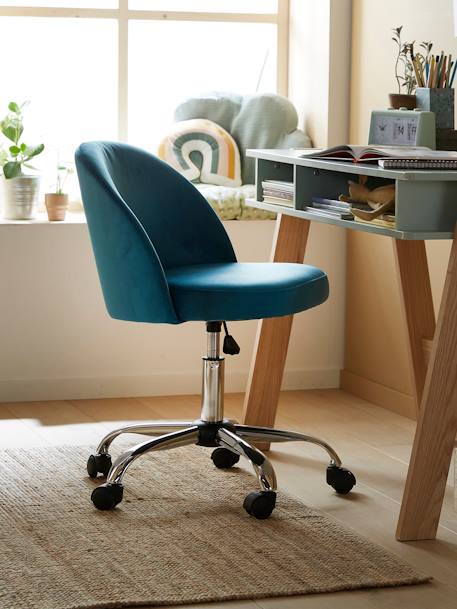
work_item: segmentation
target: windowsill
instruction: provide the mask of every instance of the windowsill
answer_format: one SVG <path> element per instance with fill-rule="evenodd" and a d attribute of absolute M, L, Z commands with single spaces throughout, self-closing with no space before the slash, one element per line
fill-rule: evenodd
<path fill-rule="evenodd" d="M 46 212 L 39 212 L 34 220 L 7 220 L 0 216 L 0 227 L 13 226 L 28 226 L 35 225 L 39 226 L 48 225 L 76 225 L 87 224 L 85 214 L 83 210 L 77 211 L 67 212 L 66 216 L 64 221 L 49 221 Z M 226 220 L 220 220 L 224 223 L 235 223 L 259 221 L 263 222 L 266 220 L 260 219 L 242 219 Z"/>
<path fill-rule="evenodd" d="M 58 225 L 81 224 L 86 224 L 86 218 L 83 210 L 78 212 L 67 212 L 66 216 L 64 221 L 49 221 L 46 212 L 39 212 L 34 220 L 8 220 L 0 217 L 0 226 L 43 225 Z"/>

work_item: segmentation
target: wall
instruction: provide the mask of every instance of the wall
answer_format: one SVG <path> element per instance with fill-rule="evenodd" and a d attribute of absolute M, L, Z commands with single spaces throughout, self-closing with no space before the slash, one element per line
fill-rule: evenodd
<path fill-rule="evenodd" d="M 345 370 L 341 378 L 344 387 L 366 398 L 411 417 L 415 414 L 405 331 L 401 316 L 400 302 L 394 263 L 392 244 L 388 238 L 349 232 L 347 250 L 347 304 Z M 378 2 L 371 0 L 353 0 L 353 32 L 350 135 L 352 143 L 366 143 L 371 110 L 388 107 L 388 92 L 395 92 L 395 83 L 393 75 L 394 45 L 391 39 L 391 29 L 403 24 L 405 40 L 433 40 L 436 52 L 444 51 L 457 56 L 457 41 L 454 35 L 452 0 L 401 0 L 385 0 Z M 435 307 L 438 311 L 451 242 L 427 242 L 427 248 Z"/>
<path fill-rule="evenodd" d="M 311 137 L 315 147 L 327 147 L 347 140 L 349 129 L 349 97 L 351 58 L 351 0 L 290 0 L 289 63 L 289 96 L 298 109 L 302 124 Z"/>
<path fill-rule="evenodd" d="M 110 319 L 105 312 L 85 224 L 0 225 L 0 275 L 2 279 L 0 302 L 0 401 L 63 399 L 89 397 L 192 393 L 200 392 L 200 357 L 205 351 L 204 325 L 190 322 L 179 326 L 134 324 Z M 313 231 L 306 260 L 323 268 L 329 273 L 333 295 L 323 306 L 296 316 L 285 376 L 285 388 L 338 387 L 342 359 L 344 295 L 344 259 L 339 255 L 345 246 L 338 229 L 322 226 Z M 275 222 L 267 221 L 235 222 L 225 223 L 240 260 L 268 260 Z M 240 356 L 227 359 L 227 391 L 244 391 L 257 322 L 230 323 L 230 329 L 240 344 L 242 351 Z"/>

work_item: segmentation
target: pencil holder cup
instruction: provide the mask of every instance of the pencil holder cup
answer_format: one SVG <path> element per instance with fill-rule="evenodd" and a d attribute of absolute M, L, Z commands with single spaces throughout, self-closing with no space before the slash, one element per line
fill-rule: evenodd
<path fill-rule="evenodd" d="M 421 110 L 434 112 L 436 117 L 436 129 L 454 129 L 454 101 L 455 97 L 453 88 L 416 88 L 417 108 Z"/>

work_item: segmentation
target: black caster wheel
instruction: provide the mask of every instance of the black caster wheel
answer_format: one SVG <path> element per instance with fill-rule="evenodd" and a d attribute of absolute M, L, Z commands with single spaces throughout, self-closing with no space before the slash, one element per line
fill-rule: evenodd
<path fill-rule="evenodd" d="M 276 504 L 276 493 L 273 491 L 258 491 L 256 492 L 252 492 L 247 495 L 244 501 L 243 506 L 247 513 L 258 519 L 266 519 L 270 516 L 274 509 Z"/>
<path fill-rule="evenodd" d="M 96 478 L 100 474 L 105 478 L 108 474 L 112 464 L 111 457 L 109 454 L 99 454 L 97 455 L 90 455 L 87 462 L 87 469 L 88 475 L 92 478 Z"/>
<path fill-rule="evenodd" d="M 327 469 L 327 483 L 339 494 L 348 494 L 351 490 L 356 484 L 356 479 L 353 473 L 345 468 L 336 466 L 331 464 Z"/>
<path fill-rule="evenodd" d="M 220 469 L 226 469 L 230 468 L 238 462 L 240 458 L 240 456 L 225 448 L 217 448 L 211 453 L 211 458 L 215 466 Z"/>
<path fill-rule="evenodd" d="M 95 507 L 100 510 L 111 510 L 122 501 L 123 495 L 123 484 L 113 484 L 105 483 L 94 489 L 91 495 L 91 499 Z"/>

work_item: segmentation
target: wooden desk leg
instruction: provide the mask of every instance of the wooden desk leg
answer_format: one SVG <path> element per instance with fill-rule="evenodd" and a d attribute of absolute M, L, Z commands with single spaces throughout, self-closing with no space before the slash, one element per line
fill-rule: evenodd
<path fill-rule="evenodd" d="M 243 411 L 243 422 L 250 425 L 273 426 L 275 419 L 279 395 L 287 353 L 293 316 L 265 319 L 259 322 L 249 376 Z M 280 214 L 276 222 L 276 229 L 271 258 L 275 262 L 303 262 L 309 230 L 310 221 Z M 269 450 L 269 443 L 256 444 L 263 450 Z"/>
<path fill-rule="evenodd" d="M 436 325 L 425 245 L 425 241 L 417 241 L 393 239 L 394 249 L 402 298 L 403 311 L 408 333 L 409 351 L 413 380 L 413 387 L 417 412 L 421 402 L 427 371 L 427 363 L 424 352 L 424 339 L 433 340 Z"/>
<path fill-rule="evenodd" d="M 457 239 L 456 230 L 452 247 L 433 346 L 425 384 L 414 442 L 397 530 L 397 539 L 401 541 L 434 539 L 436 535 L 457 428 Z"/>

